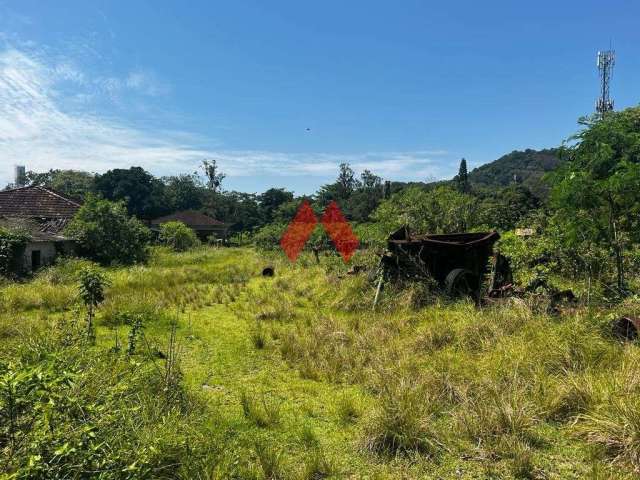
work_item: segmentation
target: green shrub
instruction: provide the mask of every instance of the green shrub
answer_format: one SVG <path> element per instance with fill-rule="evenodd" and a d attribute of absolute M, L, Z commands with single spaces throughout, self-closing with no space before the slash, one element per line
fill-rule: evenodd
<path fill-rule="evenodd" d="M 180 252 L 186 251 L 199 245 L 201 243 L 193 230 L 183 223 L 178 221 L 173 221 L 162 224 L 160 227 L 159 241 L 175 251 Z"/>
<path fill-rule="evenodd" d="M 93 320 L 95 316 L 95 309 L 105 300 L 104 290 L 109 284 L 109 282 L 103 273 L 96 268 L 90 267 L 86 267 L 81 270 L 79 274 L 78 293 L 84 304 L 87 309 L 87 333 L 89 338 L 94 338 L 95 333 L 94 330 Z"/>
<path fill-rule="evenodd" d="M 279 247 L 280 241 L 287 227 L 287 225 L 283 223 L 275 223 L 266 225 L 257 231 L 253 236 L 253 242 L 257 247 L 265 249 L 274 249 Z"/>
<path fill-rule="evenodd" d="M 7 277 L 11 277 L 21 273 L 22 267 L 21 263 L 26 246 L 29 240 L 29 236 L 25 233 L 7 229 L 0 227 L 0 276 Z"/>
<path fill-rule="evenodd" d="M 175 478 L 179 476 L 184 459 L 206 455 L 202 445 L 193 441 L 193 427 L 197 422 L 191 414 L 194 405 L 187 398 L 169 394 L 167 384 L 149 358 L 132 364 L 124 357 L 84 348 L 79 340 L 83 336 L 77 326 L 61 324 L 54 328 L 32 333 L 28 342 L 12 355 L 11 361 L 0 360 L 0 477 L 5 478 L 93 478 L 105 480 L 144 478 Z"/>
<path fill-rule="evenodd" d="M 121 202 L 112 202 L 90 195 L 66 228 L 65 233 L 76 240 L 78 244 L 78 253 L 103 265 L 120 264 L 131 264 L 144 261 L 148 255 L 147 249 L 150 238 L 150 231 L 137 219 L 128 215 L 125 205 Z"/>

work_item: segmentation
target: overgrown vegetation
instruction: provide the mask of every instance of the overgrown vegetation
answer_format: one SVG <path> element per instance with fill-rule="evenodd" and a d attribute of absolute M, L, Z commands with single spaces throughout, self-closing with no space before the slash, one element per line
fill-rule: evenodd
<path fill-rule="evenodd" d="M 309 478 L 375 475 L 392 478 L 468 476 L 585 478 L 594 469 L 630 479 L 638 465 L 633 429 L 639 355 L 636 344 L 623 344 L 608 335 L 611 312 L 581 309 L 554 318 L 538 312 L 534 301 L 517 301 L 479 310 L 470 303 L 437 303 L 418 308 L 411 297 L 386 291 L 376 312 L 370 312 L 371 287 L 365 275 L 343 276 L 346 267 L 322 257 L 320 266 L 307 253 L 293 266 L 278 255 L 269 259 L 278 275 L 271 279 L 258 275 L 265 260 L 250 250 L 202 248 L 181 254 L 155 248 L 147 266 L 109 268 L 100 272 L 108 279 L 101 307 L 95 312 L 96 343 L 89 342 L 77 292 L 78 273 L 87 266 L 81 261 L 65 261 L 40 273 L 28 285 L 1 287 L 2 442 L 3 472 L 26 478 L 52 472 L 59 477 L 80 478 L 90 472 L 101 478 Z M 619 310 L 640 313 L 640 304 L 629 299 Z M 43 302 L 49 288 L 60 293 Z"/>
<path fill-rule="evenodd" d="M 195 177 L 160 183 L 140 170 L 111 172 L 95 180 L 116 203 L 90 196 L 69 229 L 80 241 L 85 254 L 100 264 L 64 258 L 23 284 L 5 282 L 0 288 L 0 470 L 11 478 L 285 478 L 635 478 L 640 470 L 640 351 L 637 342 L 623 341 L 611 334 L 611 322 L 621 315 L 640 316 L 638 281 L 640 269 L 638 108 L 590 121 L 574 143 L 560 152 L 563 167 L 550 178 L 551 202 L 517 183 L 491 193 L 476 184 L 464 161 L 453 184 L 385 187 L 370 171 L 358 178 L 348 165 L 341 165 L 336 183 L 324 186 L 312 200 L 317 216 L 328 201 L 339 199 L 348 215 L 364 222 L 355 227 L 368 249 L 357 252 L 352 262 L 369 271 L 350 270 L 333 251 L 319 228 L 308 242 L 315 252 L 304 252 L 294 265 L 273 249 L 298 202 L 289 192 L 274 188 L 259 197 L 220 190 L 224 174 L 207 162 L 207 184 L 198 186 Z M 416 230 L 430 233 L 493 228 L 501 229 L 500 251 L 510 258 L 523 294 L 480 305 L 436 296 L 428 283 L 388 284 L 375 310 L 371 307 L 376 250 L 389 230 L 408 223 Z M 175 194 L 175 203 L 205 206 L 215 198 L 218 211 L 242 205 L 242 228 L 262 228 L 253 240 L 265 249 L 195 247 L 182 224 L 170 225 L 161 237 L 166 246 L 148 248 L 148 230 L 131 215 L 150 215 L 158 205 L 154 199 L 172 185 L 186 193 L 190 181 L 198 198 Z M 549 291 L 570 287 L 577 297 L 571 305 L 551 307 Z M 119 203 L 119 192 L 137 177 L 142 186 L 134 203 Z M 518 226 L 529 227 L 527 235 L 515 234 Z M 267 264 L 275 276 L 259 275 Z"/>
<path fill-rule="evenodd" d="M 194 231 L 182 222 L 175 221 L 165 223 L 160 226 L 160 231 L 159 238 L 160 242 L 177 252 L 185 251 L 195 247 L 200 243 Z"/>
<path fill-rule="evenodd" d="M 109 265 L 114 263 L 125 264 L 131 264 L 144 261 L 147 255 L 147 248 L 150 237 L 150 232 L 138 219 L 129 216 L 123 204 L 111 202 L 94 196 L 89 196 L 65 230 L 66 234 L 77 241 L 78 253 L 103 265 Z"/>
<path fill-rule="evenodd" d="M 11 278 L 21 273 L 22 267 L 23 255 L 30 236 L 23 232 L 5 229 L 0 226 L 0 277 Z"/>

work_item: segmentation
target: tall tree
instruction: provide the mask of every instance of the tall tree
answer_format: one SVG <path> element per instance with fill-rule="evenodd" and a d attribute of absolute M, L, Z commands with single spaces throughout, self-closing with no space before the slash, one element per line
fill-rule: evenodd
<path fill-rule="evenodd" d="M 360 177 L 360 181 L 357 188 L 350 196 L 345 205 L 345 209 L 352 220 L 362 222 L 367 221 L 371 213 L 376 209 L 383 197 L 382 179 L 368 170 L 364 170 Z"/>
<path fill-rule="evenodd" d="M 602 118 L 583 119 L 581 123 L 587 127 L 571 139 L 575 143 L 566 149 L 567 161 L 554 176 L 555 183 L 552 192 L 552 201 L 566 225 L 565 234 L 566 241 L 577 245 L 586 238 L 607 247 L 615 260 L 616 284 L 621 292 L 625 290 L 624 255 L 631 244 L 640 242 L 640 154 L 640 106 L 619 112 L 612 112 Z"/>
<path fill-rule="evenodd" d="M 361 187 L 364 189 L 377 189 L 381 187 L 382 183 L 382 179 L 366 168 L 361 174 Z"/>
<path fill-rule="evenodd" d="M 337 180 L 337 183 L 342 190 L 345 198 L 349 196 L 355 189 L 358 185 L 358 181 L 355 176 L 354 172 L 348 163 L 343 163 L 339 165 L 339 172 Z"/>
<path fill-rule="evenodd" d="M 478 199 L 480 207 L 478 212 L 483 224 L 491 228 L 496 228 L 503 231 L 510 230 L 516 227 L 519 222 L 541 206 L 540 200 L 532 194 L 528 188 L 522 185 L 516 184 L 498 189 L 493 188 L 489 189 L 478 189 L 473 192 Z"/>
<path fill-rule="evenodd" d="M 253 230 L 263 222 L 257 195 L 233 191 L 228 192 L 216 193 L 210 192 L 205 202 L 205 211 L 215 218 L 229 224 L 232 232 L 248 231 Z"/>
<path fill-rule="evenodd" d="M 280 205 L 284 204 L 293 200 L 293 193 L 282 188 L 270 188 L 258 197 L 264 220 L 267 223 L 272 221 L 275 213 Z"/>
<path fill-rule="evenodd" d="M 78 248 L 78 253 L 103 265 L 120 264 L 131 264 L 143 261 L 147 258 L 147 246 L 152 234 L 144 224 L 134 217 L 129 216 L 123 202 L 113 202 L 99 198 L 93 195 L 88 195 L 83 205 L 65 229 L 65 233 L 76 240 Z"/>
<path fill-rule="evenodd" d="M 182 174 L 175 176 L 167 177 L 163 178 L 165 189 L 166 197 L 172 210 L 176 211 L 194 209 L 198 209 L 202 207 L 204 199 L 204 188 L 196 173 L 192 174 Z"/>
<path fill-rule="evenodd" d="M 209 189 L 215 193 L 217 193 L 220 189 L 223 181 L 226 175 L 220 171 L 216 159 L 206 160 L 206 159 L 202 161 L 202 168 L 204 171 L 206 178 L 206 184 Z"/>
<path fill-rule="evenodd" d="M 462 158 L 459 167 L 458 173 L 456 177 L 456 181 L 458 189 L 461 193 L 469 193 L 470 189 L 468 177 L 467 163 L 465 158 Z"/>
<path fill-rule="evenodd" d="M 52 169 L 47 172 L 39 173 L 31 171 L 26 173 L 27 182 L 31 185 L 39 185 L 49 188 L 73 198 L 81 200 L 93 189 L 94 175 L 85 171 Z"/>
<path fill-rule="evenodd" d="M 111 170 L 102 175 L 97 176 L 94 183 L 96 192 L 106 199 L 114 201 L 123 200 L 129 213 L 140 218 L 153 218 L 165 214 L 170 210 L 166 197 L 164 184 L 140 167 L 132 167 L 128 169 L 117 169 Z"/>
<path fill-rule="evenodd" d="M 360 183 L 356 177 L 354 172 L 348 163 L 341 163 L 339 167 L 338 177 L 334 183 L 328 184 L 321 187 L 317 195 L 319 204 L 323 206 L 327 204 L 331 201 L 337 201 L 342 207 L 349 198 L 360 185 Z"/>

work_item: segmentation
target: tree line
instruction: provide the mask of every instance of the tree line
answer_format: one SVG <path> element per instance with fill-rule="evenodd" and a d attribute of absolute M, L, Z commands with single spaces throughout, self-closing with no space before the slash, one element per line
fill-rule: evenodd
<path fill-rule="evenodd" d="M 514 177 L 511 183 L 491 186 L 485 183 L 490 168 L 483 168 L 481 182 L 475 182 L 477 171 L 469 172 L 466 160 L 462 158 L 457 176 L 448 181 L 403 183 L 386 181 L 367 169 L 359 175 L 346 163 L 340 165 L 334 182 L 324 185 L 313 195 L 297 196 L 283 188 L 271 188 L 260 194 L 227 191 L 223 188 L 225 176 L 214 159 L 203 161 L 201 176 L 198 172 L 158 178 L 141 168 L 114 169 L 100 175 L 70 170 L 53 170 L 43 173 L 28 172 L 29 183 L 50 187 L 72 197 L 106 201 L 117 202 L 126 214 L 141 219 L 150 219 L 180 210 L 193 209 L 200 210 L 230 225 L 231 233 L 249 233 L 257 245 L 274 248 L 302 201 L 307 199 L 319 216 L 329 202 L 336 201 L 365 244 L 383 243 L 389 232 L 403 225 L 422 233 L 445 233 L 496 229 L 503 233 L 503 248 L 521 265 L 537 269 L 541 275 L 557 272 L 594 279 L 613 278 L 616 292 L 627 289 L 627 271 L 637 271 L 640 258 L 640 106 L 598 117 L 580 119 L 582 130 L 559 148 L 542 152 L 542 161 L 554 163 L 555 170 L 537 178 L 542 187 L 530 188 Z M 514 152 L 500 159 L 501 165 L 509 158 L 515 158 L 521 169 L 533 157 L 529 150 L 521 155 Z M 534 238 L 520 238 L 513 234 L 518 226 L 535 232 Z M 323 233 L 317 229 L 315 242 Z M 110 209 L 102 205 L 105 216 Z M 552 161 L 550 152 L 559 159 Z"/>

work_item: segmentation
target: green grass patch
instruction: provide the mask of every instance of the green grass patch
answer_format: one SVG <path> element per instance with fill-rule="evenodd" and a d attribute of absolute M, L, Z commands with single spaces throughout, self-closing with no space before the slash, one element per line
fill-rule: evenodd
<path fill-rule="evenodd" d="M 374 288 L 365 274 L 349 276 L 338 258 L 323 257 L 319 267 L 307 253 L 294 265 L 278 254 L 266 255 L 249 249 L 200 248 L 180 254 L 157 248 L 146 266 L 103 269 L 110 282 L 96 318 L 96 344 L 83 337 L 85 313 L 76 293 L 77 273 L 87 262 L 70 260 L 45 270 L 28 283 L 0 285 L 0 472 L 22 478 L 42 476 L 45 469 L 61 478 L 551 478 L 631 478 L 640 467 L 637 399 L 640 393 L 640 354 L 635 344 L 624 345 L 606 334 L 612 313 L 581 309 L 554 318 L 522 300 L 480 309 L 467 302 L 451 303 L 427 296 L 418 288 L 385 291 L 376 312 L 371 307 Z M 265 265 L 274 265 L 276 275 L 270 279 L 259 274 Z M 631 299 L 621 309 L 638 312 L 640 306 Z"/>

